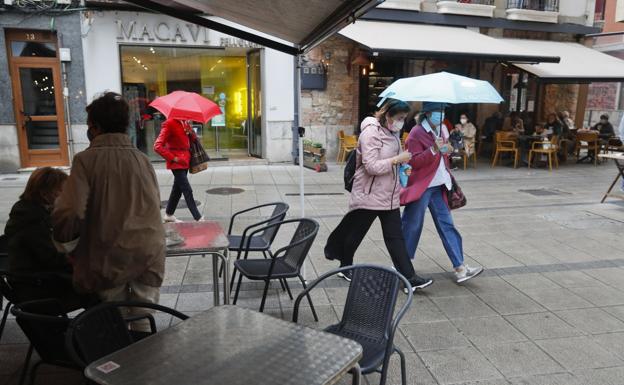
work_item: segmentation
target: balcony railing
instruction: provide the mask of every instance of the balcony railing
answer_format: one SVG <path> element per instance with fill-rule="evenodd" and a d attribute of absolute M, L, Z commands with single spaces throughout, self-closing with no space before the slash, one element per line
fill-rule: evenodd
<path fill-rule="evenodd" d="M 437 5 L 438 13 L 445 14 L 465 15 L 487 17 L 493 17 L 495 8 L 495 0 L 438 0 Z"/>
<path fill-rule="evenodd" d="M 507 9 L 519 9 L 537 11 L 554 12 L 558 12 L 559 2 L 558 0 L 507 0 Z"/>
<path fill-rule="evenodd" d="M 490 5 L 494 5 L 495 0 L 456 0 L 454 1 L 458 3 L 469 4 Z M 443 1 L 449 1 L 447 0 L 438 0 L 438 2 Z"/>

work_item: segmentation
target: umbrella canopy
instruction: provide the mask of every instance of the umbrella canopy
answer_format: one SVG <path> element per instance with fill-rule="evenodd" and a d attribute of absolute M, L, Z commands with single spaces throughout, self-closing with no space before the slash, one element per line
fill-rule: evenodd
<path fill-rule="evenodd" d="M 383 98 L 382 102 L 387 98 L 391 98 L 406 101 L 425 101 L 455 104 L 464 103 L 501 103 L 503 99 L 493 86 L 489 82 L 470 78 L 445 72 L 440 72 L 432 74 L 414 77 L 400 79 L 394 82 L 379 95 Z"/>
<path fill-rule="evenodd" d="M 166 117 L 171 119 L 190 120 L 198 122 L 205 123 L 213 117 L 222 114 L 220 107 L 215 103 L 196 93 L 181 91 L 175 91 L 167 95 L 155 99 L 150 105 L 163 113 Z"/>

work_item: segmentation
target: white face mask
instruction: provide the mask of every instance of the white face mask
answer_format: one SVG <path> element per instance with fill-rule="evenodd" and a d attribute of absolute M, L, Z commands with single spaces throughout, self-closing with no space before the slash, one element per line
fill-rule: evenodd
<path fill-rule="evenodd" d="M 400 131 L 403 127 L 404 125 L 404 121 L 402 120 L 398 121 L 394 121 L 392 125 L 393 127 L 396 131 Z"/>
<path fill-rule="evenodd" d="M 468 120 L 464 118 L 460 119 L 461 124 L 465 125 L 466 124 L 468 123 Z"/>

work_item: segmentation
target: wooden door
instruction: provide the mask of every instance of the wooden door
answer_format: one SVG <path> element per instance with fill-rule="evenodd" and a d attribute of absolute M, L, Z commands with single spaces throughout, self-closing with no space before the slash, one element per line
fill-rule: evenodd
<path fill-rule="evenodd" d="M 60 65 L 56 36 L 52 31 L 9 30 L 6 34 L 13 94 L 13 100 L 19 143 L 22 167 L 64 166 L 69 164 L 64 111 Z"/>

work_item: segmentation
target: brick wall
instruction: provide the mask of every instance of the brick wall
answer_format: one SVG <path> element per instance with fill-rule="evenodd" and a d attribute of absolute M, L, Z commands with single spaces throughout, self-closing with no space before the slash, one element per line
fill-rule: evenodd
<path fill-rule="evenodd" d="M 328 61 L 327 84 L 326 90 L 302 90 L 301 100 L 302 118 L 302 125 L 307 128 L 306 134 L 307 138 L 320 143 L 327 149 L 328 160 L 335 160 L 338 148 L 337 134 L 339 130 L 344 130 L 346 134 L 352 134 L 358 123 L 359 68 L 350 64 L 357 49 L 356 44 L 340 36 L 334 36 L 307 54 L 308 63 L 314 64 L 324 60 Z"/>

